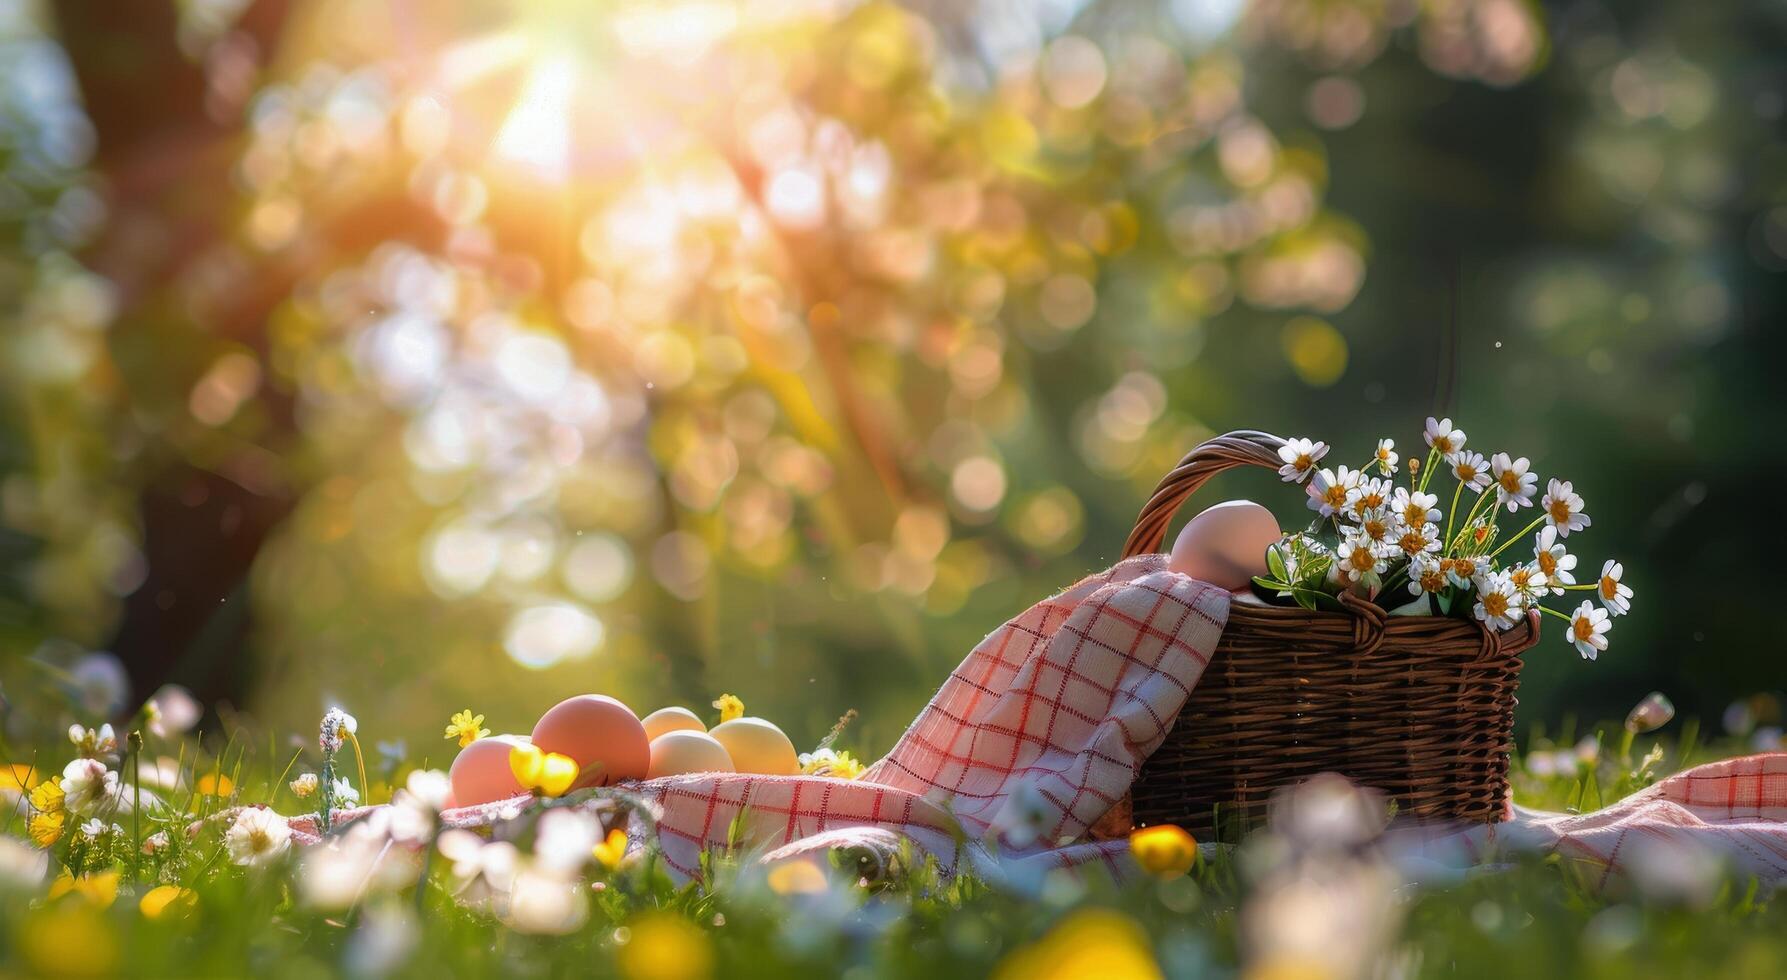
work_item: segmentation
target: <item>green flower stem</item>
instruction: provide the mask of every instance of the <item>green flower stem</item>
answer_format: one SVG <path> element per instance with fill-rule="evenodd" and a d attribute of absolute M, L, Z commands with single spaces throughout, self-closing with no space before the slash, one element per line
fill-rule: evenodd
<path fill-rule="evenodd" d="M 1561 612 L 1542 605 L 1537 605 L 1530 607 L 1539 611 L 1556 617 L 1567 622 L 1573 622 L 1572 617 Z"/>
<path fill-rule="evenodd" d="M 348 743 L 352 745 L 356 759 L 359 782 L 358 788 L 362 795 L 361 800 L 362 805 L 370 805 L 370 789 L 366 776 L 361 748 L 354 733 L 343 728 L 343 733 Z"/>
<path fill-rule="evenodd" d="M 1432 473 L 1439 459 L 1439 454 L 1437 448 L 1430 448 L 1426 463 L 1423 467 L 1423 471 L 1418 489 L 1421 491 L 1425 491 L 1431 479 Z M 1454 502 L 1455 507 L 1457 495 L 1455 491 Z"/>
<path fill-rule="evenodd" d="M 332 820 L 331 809 L 333 790 L 333 753 L 325 751 L 319 777 L 319 785 L 318 789 L 320 822 L 323 834 L 327 835 L 331 829 Z"/>
<path fill-rule="evenodd" d="M 1456 483 L 1451 503 L 1447 510 L 1447 523 L 1446 530 L 1443 540 L 1450 542 L 1451 538 L 1459 500 L 1464 486 L 1463 481 Z"/>
<path fill-rule="evenodd" d="M 1522 530 L 1508 539 L 1487 557 L 1493 559 L 1515 542 L 1522 539 L 1545 521 L 1545 515 L 1541 514 Z"/>

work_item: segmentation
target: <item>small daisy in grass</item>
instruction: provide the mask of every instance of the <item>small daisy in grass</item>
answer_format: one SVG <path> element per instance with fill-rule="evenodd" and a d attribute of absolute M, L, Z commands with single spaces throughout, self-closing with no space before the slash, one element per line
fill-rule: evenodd
<path fill-rule="evenodd" d="M 1321 469 L 1309 483 L 1307 506 L 1312 510 L 1317 510 L 1323 518 L 1333 517 L 1346 509 L 1348 499 L 1361 477 L 1361 472 L 1350 470 L 1343 465 L 1336 470 Z"/>
<path fill-rule="evenodd" d="M 1554 595 L 1564 595 L 1564 586 L 1576 584 L 1573 573 L 1578 558 L 1567 553 L 1565 545 L 1558 540 L 1558 532 L 1551 525 L 1540 529 L 1534 545 L 1534 558 L 1539 570 L 1544 573 Z"/>
<path fill-rule="evenodd" d="M 1574 492 L 1570 481 L 1561 481 L 1554 478 L 1549 481 L 1547 493 L 1541 500 L 1541 507 L 1544 512 L 1546 522 L 1560 536 L 1567 537 L 1571 532 L 1583 530 L 1591 525 L 1592 521 L 1583 511 L 1584 503 L 1583 498 Z"/>
<path fill-rule="evenodd" d="M 1490 463 L 1482 454 L 1474 452 L 1461 452 L 1448 457 L 1447 461 L 1455 478 L 1464 487 L 1478 492 L 1493 485 L 1494 479 L 1490 472 Z"/>
<path fill-rule="evenodd" d="M 1630 601 L 1634 594 L 1633 590 L 1621 581 L 1624 571 L 1623 564 L 1614 560 L 1607 560 L 1604 565 L 1597 584 L 1597 592 L 1609 615 L 1615 616 L 1627 614 L 1630 610 Z"/>
<path fill-rule="evenodd" d="M 1278 473 L 1285 482 L 1301 483 L 1308 479 L 1315 470 L 1315 466 L 1328 452 L 1327 444 L 1306 439 L 1291 439 L 1277 451 L 1284 465 L 1279 467 Z"/>
<path fill-rule="evenodd" d="M 1607 561 L 1598 579 L 1579 585 L 1573 572 L 1579 562 L 1562 540 L 1592 527 L 1581 496 L 1569 480 L 1549 479 L 1542 495 L 1531 459 L 1499 451 L 1490 458 L 1465 448 L 1465 434 L 1447 418 L 1428 418 L 1423 436 L 1429 450 L 1424 458 L 1399 459 L 1393 439 L 1374 439 L 1375 450 L 1361 470 L 1317 467 L 1328 445 L 1305 437 L 1289 441 L 1276 454 L 1286 465 L 1277 468 L 1287 480 L 1306 480 L 1307 507 L 1321 515 L 1305 531 L 1286 534 L 1268 553 L 1269 574 L 1255 579 L 1256 594 L 1270 602 L 1330 610 L 1342 592 L 1379 605 L 1389 615 L 1437 615 L 1476 620 L 1495 632 L 1518 628 L 1536 612 L 1575 625 L 1575 617 L 1543 604 L 1546 599 L 1573 591 L 1596 592 L 1606 619 L 1629 613 L 1633 590 L 1620 582 L 1624 569 L 1618 561 Z M 1519 526 L 1506 516 L 1533 507 L 1529 522 Z M 1396 487 L 1398 461 L 1407 463 L 1405 485 Z M 1602 628 L 1595 651 L 1606 648 Z"/>
<path fill-rule="evenodd" d="M 238 813 L 225 835 L 225 844 L 232 861 L 239 865 L 258 868 L 273 864 L 290 848 L 291 829 L 283 817 L 264 807 L 249 807 Z"/>
<path fill-rule="evenodd" d="M 1493 629 L 1504 630 L 1513 628 L 1523 607 L 1509 575 L 1502 573 L 1492 572 L 1478 578 L 1476 583 L 1479 595 L 1472 611 L 1475 617 Z"/>
<path fill-rule="evenodd" d="M 454 714 L 445 729 L 445 739 L 457 739 L 461 748 L 467 747 L 478 739 L 489 735 L 490 731 L 482 727 L 485 716 L 481 714 L 474 715 L 469 708 Z"/>
<path fill-rule="evenodd" d="M 1596 608 L 1591 602 L 1584 600 L 1569 618 L 1569 639 L 1586 660 L 1596 660 L 1599 653 L 1609 646 L 1606 634 L 1612 626 L 1607 610 Z"/>
<path fill-rule="evenodd" d="M 1466 435 L 1462 429 L 1454 429 L 1451 418 L 1437 419 L 1430 417 L 1426 420 L 1424 436 L 1426 444 L 1441 457 L 1449 456 L 1462 450 L 1466 441 Z"/>
<path fill-rule="evenodd" d="M 1374 455 L 1374 460 L 1380 471 L 1385 477 L 1394 476 L 1400 457 L 1394 450 L 1395 443 L 1392 439 L 1379 439 Z"/>
<path fill-rule="evenodd" d="M 1506 453 L 1496 453 L 1491 460 L 1491 470 L 1494 478 L 1498 505 L 1504 505 L 1511 513 L 1520 508 L 1533 506 L 1532 498 L 1537 488 L 1537 475 L 1530 472 L 1530 461 L 1525 457 L 1513 459 Z"/>

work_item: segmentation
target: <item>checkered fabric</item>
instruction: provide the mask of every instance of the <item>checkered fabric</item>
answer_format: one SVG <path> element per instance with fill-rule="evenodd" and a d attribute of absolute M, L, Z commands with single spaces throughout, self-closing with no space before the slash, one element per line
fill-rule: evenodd
<path fill-rule="evenodd" d="M 1129 559 L 1036 604 L 992 633 L 957 667 L 891 751 L 855 782 L 824 777 L 697 774 L 644 781 L 631 787 L 654 805 L 663 858 L 676 875 L 697 878 L 701 850 L 740 841 L 770 862 L 842 846 L 888 860 L 907 842 L 952 871 L 965 863 L 994 878 L 1083 865 L 1102 865 L 1121 877 L 1134 872 L 1126 841 L 1084 842 L 1087 829 L 1126 792 L 1144 760 L 1162 741 L 1217 645 L 1229 610 L 1229 593 L 1165 569 L 1162 555 Z M 1609 874 L 1650 851 L 1634 842 L 1685 841 L 1771 883 L 1787 880 L 1787 755 L 1773 754 L 1715 763 L 1684 772 L 1602 811 L 1584 815 L 1545 814 L 1516 807 L 1503 825 L 1426 834 L 1405 855 L 1463 854 L 1480 861 L 1510 847 L 1545 850 L 1596 863 Z M 526 797 L 448 812 L 443 818 L 451 826 L 479 826 L 519 813 Z M 314 822 L 299 818 L 293 824 L 299 841 L 315 841 Z M 345 822 L 368 811 L 340 813 Z"/>

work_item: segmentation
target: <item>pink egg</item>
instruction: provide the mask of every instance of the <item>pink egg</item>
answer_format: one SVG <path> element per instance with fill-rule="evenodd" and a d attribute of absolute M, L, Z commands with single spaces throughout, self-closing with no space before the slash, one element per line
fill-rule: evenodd
<path fill-rule="evenodd" d="M 1252 578 L 1267 574 L 1266 554 L 1268 548 L 1281 538 L 1278 522 L 1265 507 L 1251 501 L 1235 500 L 1217 504 L 1198 514 L 1179 533 L 1169 559 L 1168 568 L 1230 591 L 1248 588 Z"/>
<path fill-rule="evenodd" d="M 593 694 L 573 697 L 559 703 L 545 713 L 533 729 L 532 740 L 540 749 L 569 756 L 579 764 L 581 772 L 575 788 L 609 785 L 621 780 L 645 778 L 651 757 L 645 728 L 633 711 L 620 701 L 606 696 Z"/>
<path fill-rule="evenodd" d="M 451 806 L 469 806 L 508 798 L 521 794 L 524 790 L 515 778 L 509 764 L 510 748 L 529 741 L 527 736 L 504 734 L 482 738 L 461 749 L 450 766 Z"/>

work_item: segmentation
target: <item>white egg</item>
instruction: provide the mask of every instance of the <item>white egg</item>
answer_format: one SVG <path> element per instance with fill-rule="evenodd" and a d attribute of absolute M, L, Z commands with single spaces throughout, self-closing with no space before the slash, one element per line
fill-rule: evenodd
<path fill-rule="evenodd" d="M 651 742 L 648 778 L 703 772 L 734 772 L 735 768 L 727 749 L 718 741 L 706 733 L 680 729 L 664 733 Z"/>
<path fill-rule="evenodd" d="M 1275 517 L 1264 507 L 1251 501 L 1233 500 L 1212 506 L 1191 519 L 1176 538 L 1168 563 L 1169 569 L 1231 591 L 1246 590 L 1252 578 L 1267 574 L 1266 554 L 1269 547 L 1280 539 L 1281 532 Z"/>

